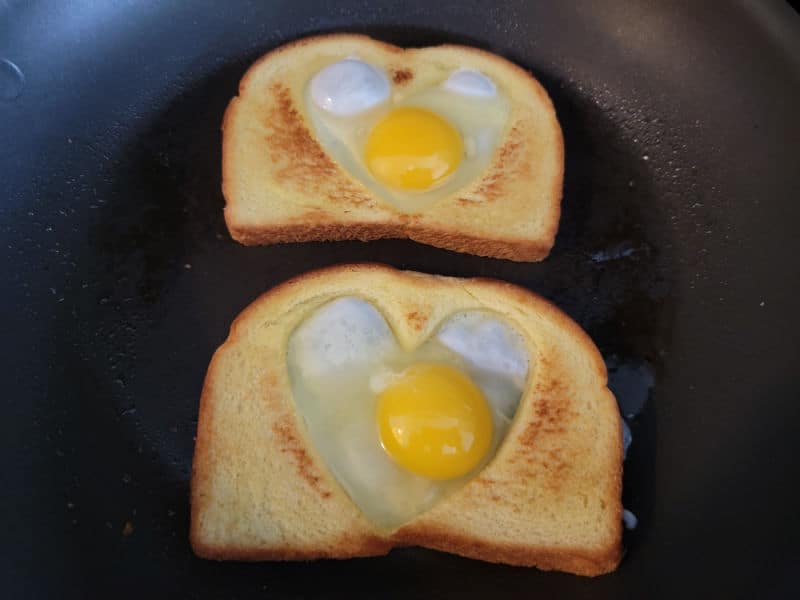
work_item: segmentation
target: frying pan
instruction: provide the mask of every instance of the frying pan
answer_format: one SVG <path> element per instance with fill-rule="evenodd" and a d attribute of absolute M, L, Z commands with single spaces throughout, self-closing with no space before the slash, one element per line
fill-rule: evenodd
<path fill-rule="evenodd" d="M 120 2 L 12 0 L 0 3 L 0 146 L 3 368 L 2 463 L 2 585 L 5 597 L 429 597 L 772 598 L 797 596 L 800 561 L 799 321 L 800 191 L 800 18 L 782 2 L 648 2 L 640 0 L 558 3 L 310 1 L 272 2 Z M 626 557 L 617 572 L 595 579 L 487 564 L 420 549 L 397 549 L 385 558 L 307 563 L 220 564 L 196 559 L 188 548 L 188 486 L 200 388 L 212 351 L 223 341 L 232 318 L 262 291 L 310 268 L 364 259 L 449 276 L 493 276 L 527 286 L 554 301 L 589 331 L 608 361 L 611 383 L 635 438 L 625 465 L 624 504 L 638 516 L 639 526 L 625 535 Z M 523 264 L 466 256 L 402 241 L 298 244 L 247 249 L 231 241 L 223 224 L 220 185 L 220 119 L 247 66 L 264 52 L 301 35 L 356 30 L 402 46 L 465 43 L 495 51 L 533 71 L 553 97 L 567 142 L 563 219 L 554 250 L 542 264 Z"/>

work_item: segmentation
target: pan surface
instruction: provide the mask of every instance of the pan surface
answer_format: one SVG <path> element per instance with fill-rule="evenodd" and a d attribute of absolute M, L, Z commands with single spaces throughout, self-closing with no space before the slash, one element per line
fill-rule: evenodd
<path fill-rule="evenodd" d="M 6 597 L 435 597 L 750 598 L 797 597 L 800 566 L 800 435 L 800 325 L 796 316 L 800 286 L 800 116 L 800 18 L 781 2 L 406 2 L 193 2 L 10 1 L 0 3 L 0 246 L 4 266 L 2 308 L 4 394 L 2 476 L 2 582 Z M 617 573 L 595 579 L 487 564 L 420 549 L 395 550 L 386 558 L 287 564 L 212 563 L 194 558 L 188 544 L 188 486 L 199 395 L 207 363 L 235 315 L 266 288 L 313 267 L 366 260 L 446 275 L 499 277 L 525 286 L 553 300 L 589 331 L 608 361 L 611 383 L 635 437 L 625 465 L 624 502 L 640 522 L 625 538 L 627 554 Z M 519 264 L 452 253 L 403 241 L 243 247 L 230 240 L 222 219 L 219 120 L 247 66 L 267 50 L 303 35 L 331 31 L 359 31 L 402 46 L 460 42 L 496 51 L 532 71 L 551 93 L 566 136 L 566 168 L 562 223 L 552 255 L 540 264 Z"/>

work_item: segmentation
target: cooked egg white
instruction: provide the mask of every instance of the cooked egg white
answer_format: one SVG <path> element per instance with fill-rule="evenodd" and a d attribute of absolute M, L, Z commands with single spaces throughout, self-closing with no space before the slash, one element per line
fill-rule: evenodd
<path fill-rule="evenodd" d="M 388 77 L 379 69 L 353 57 L 324 66 L 310 81 L 306 95 L 306 109 L 319 140 L 333 159 L 374 193 L 404 212 L 418 211 L 466 186 L 486 170 L 498 143 L 504 134 L 508 118 L 509 103 L 493 81 L 480 72 L 470 69 L 442 70 L 437 80 L 422 88 L 393 88 L 387 93 Z"/>
<path fill-rule="evenodd" d="M 495 84 L 487 77 L 478 71 L 471 69 L 458 69 L 451 74 L 443 84 L 443 86 L 446 90 L 463 95 L 485 98 L 494 98 L 497 94 L 497 90 Z"/>
<path fill-rule="evenodd" d="M 329 65 L 317 73 L 311 81 L 309 90 L 310 96 L 316 106 L 330 114 L 345 117 L 364 112 L 388 100 L 390 93 L 390 83 L 383 72 L 365 62 L 354 59 L 347 59 Z"/>
<path fill-rule="evenodd" d="M 357 297 L 342 297 L 320 307 L 291 334 L 286 358 L 294 398 L 320 456 L 362 512 L 380 526 L 391 529 L 413 518 L 471 478 L 493 457 L 513 418 L 530 369 L 530 359 L 522 336 L 492 312 L 475 310 L 453 314 L 426 343 L 411 351 L 401 348 L 385 319 L 373 305 Z"/>

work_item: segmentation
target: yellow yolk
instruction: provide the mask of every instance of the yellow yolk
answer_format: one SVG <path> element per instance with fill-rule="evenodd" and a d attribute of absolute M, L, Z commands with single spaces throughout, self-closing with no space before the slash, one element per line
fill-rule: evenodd
<path fill-rule="evenodd" d="M 456 368 L 441 364 L 421 363 L 407 368 L 378 398 L 377 418 L 381 442 L 388 454 L 401 466 L 418 475 L 439 480 L 455 478 L 467 474 L 479 464 L 489 449 L 493 433 L 493 421 L 486 399 L 471 379 Z"/>
<path fill-rule="evenodd" d="M 374 127 L 368 138 L 365 149 L 366 162 L 373 175 L 384 184 L 407 190 L 425 190 L 442 181 L 458 167 L 463 157 L 464 150 L 461 135 L 451 124 L 429 110 L 413 107 L 402 107 L 393 110 Z"/>

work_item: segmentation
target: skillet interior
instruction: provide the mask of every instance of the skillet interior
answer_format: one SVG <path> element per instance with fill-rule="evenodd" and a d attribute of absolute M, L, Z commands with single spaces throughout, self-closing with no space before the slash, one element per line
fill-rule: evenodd
<path fill-rule="evenodd" d="M 3 573 L 10 596 L 138 596 L 159 593 L 192 597 L 270 594 L 276 597 L 404 595 L 421 593 L 476 598 L 522 595 L 672 597 L 679 593 L 778 596 L 795 588 L 798 488 L 797 388 L 798 325 L 793 316 L 799 279 L 797 142 L 800 138 L 800 23 L 788 6 L 715 3 L 581 2 L 571 5 L 405 3 L 403 10 L 358 2 L 234 3 L 224 11 L 215 3 L 146 2 L 131 6 L 45 1 L 2 7 L 0 55 L 18 66 L 25 80 L 6 63 L 0 64 L 0 174 L 6 196 L 0 215 L 6 282 L 3 313 L 6 414 L 2 422 L 6 492 L 0 500 L 5 522 Z M 396 550 L 388 558 L 311 564 L 215 564 L 194 559 L 187 544 L 188 482 L 199 391 L 208 361 L 238 311 L 266 288 L 311 268 L 360 259 L 457 276 L 487 275 L 523 284 L 553 300 L 588 330 L 608 360 L 612 385 L 630 419 L 635 438 L 626 467 L 624 502 L 640 519 L 640 527 L 625 538 L 628 555 L 617 573 L 595 580 L 485 564 L 415 549 Z M 466 256 L 399 241 L 243 248 L 229 240 L 221 217 L 219 118 L 246 67 L 266 50 L 302 35 L 337 30 L 360 31 L 406 47 L 456 41 L 493 50 L 532 70 L 552 95 L 565 132 L 567 159 L 562 223 L 554 251 L 544 263 L 527 265 Z"/>

